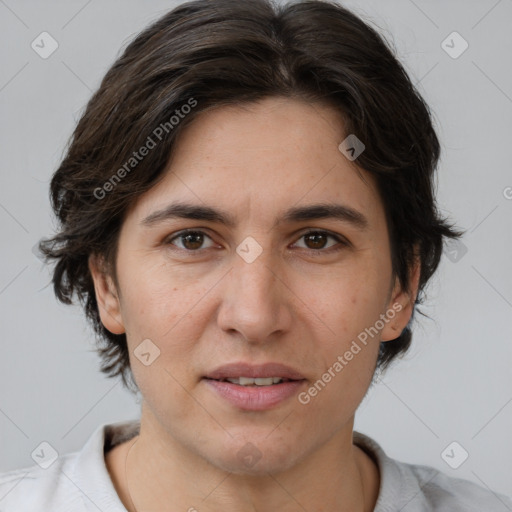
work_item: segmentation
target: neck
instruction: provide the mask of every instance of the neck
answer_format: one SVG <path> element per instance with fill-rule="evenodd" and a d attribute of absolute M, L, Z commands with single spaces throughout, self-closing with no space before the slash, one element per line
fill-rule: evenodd
<path fill-rule="evenodd" d="M 257 512 L 278 509 L 282 512 L 295 512 L 299 510 L 333 512 L 369 512 L 373 510 L 378 495 L 379 475 L 375 464 L 362 450 L 352 444 L 353 421 L 328 441 L 287 471 L 251 475 L 230 473 L 217 467 L 181 445 L 152 421 L 141 421 L 140 435 L 128 443 L 125 460 L 124 483 L 129 502 L 125 504 L 129 512 L 139 512 L 143 510 L 169 510 L 169 504 L 173 503 L 173 510 L 209 512 L 221 510 L 227 512 L 243 510 Z"/>

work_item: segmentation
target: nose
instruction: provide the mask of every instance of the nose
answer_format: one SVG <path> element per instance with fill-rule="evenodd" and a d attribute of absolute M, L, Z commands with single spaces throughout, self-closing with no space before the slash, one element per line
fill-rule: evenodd
<path fill-rule="evenodd" d="M 223 280 L 221 289 L 222 299 L 217 320 L 219 327 L 230 334 L 238 333 L 243 340 L 250 343 L 265 343 L 273 341 L 288 330 L 292 322 L 291 301 L 293 295 L 282 269 L 267 249 L 256 260 L 249 263 L 235 254 L 233 266 Z"/>

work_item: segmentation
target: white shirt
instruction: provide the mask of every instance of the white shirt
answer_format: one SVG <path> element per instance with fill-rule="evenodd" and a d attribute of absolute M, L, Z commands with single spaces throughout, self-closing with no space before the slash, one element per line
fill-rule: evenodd
<path fill-rule="evenodd" d="M 116 445 L 128 440 L 138 434 L 140 423 L 138 419 L 125 422 L 99 425 L 80 451 L 60 456 L 46 470 L 36 464 L 26 468 L 0 473 L 0 512 L 127 512 L 116 492 L 105 463 L 104 453 Z M 455 512 L 512 512 L 512 500 L 465 480 L 450 477 L 431 467 L 408 464 L 389 458 L 375 441 L 362 433 L 353 432 L 354 443 L 366 451 L 378 464 L 381 477 L 379 495 L 374 512 L 428 512 L 432 511 Z"/>

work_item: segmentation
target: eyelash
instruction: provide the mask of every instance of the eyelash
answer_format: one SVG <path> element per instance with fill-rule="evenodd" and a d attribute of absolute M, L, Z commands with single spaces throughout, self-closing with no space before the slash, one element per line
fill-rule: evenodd
<path fill-rule="evenodd" d="M 349 243 L 337 235 L 330 233 L 332 232 L 321 230 L 311 230 L 304 233 L 299 237 L 299 240 L 311 234 L 324 235 L 329 238 L 335 239 L 342 246 L 334 246 L 327 249 L 303 249 L 314 255 L 322 255 L 340 251 L 344 248 L 349 246 Z M 206 232 L 195 229 L 188 229 L 179 232 L 167 238 L 163 243 L 167 245 L 174 245 L 172 242 L 177 239 L 184 237 L 189 234 L 200 234 L 212 239 Z M 208 249 L 189 250 L 175 246 L 177 251 L 184 251 L 190 254 L 199 254 Z"/>

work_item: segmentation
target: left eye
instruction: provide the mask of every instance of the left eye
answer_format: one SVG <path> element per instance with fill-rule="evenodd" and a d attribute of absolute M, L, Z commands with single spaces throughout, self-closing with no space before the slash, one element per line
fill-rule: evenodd
<path fill-rule="evenodd" d="M 306 244 L 312 244 L 312 246 L 307 246 L 304 248 L 315 251 L 322 249 L 326 249 L 325 244 L 326 240 L 330 238 L 343 245 L 345 245 L 343 241 L 338 237 L 327 232 L 323 231 L 311 231 L 304 234 L 299 239 L 305 239 Z M 327 248 L 331 249 L 332 245 Z"/>
<path fill-rule="evenodd" d="M 202 246 L 206 237 L 212 242 L 214 241 L 205 233 L 201 231 L 196 231 L 188 230 L 180 233 L 169 239 L 167 243 L 174 245 L 174 241 L 179 240 L 182 246 L 178 245 L 179 248 L 190 252 L 197 252 L 201 249 L 206 249 Z M 303 234 L 299 239 L 304 239 L 307 245 L 303 248 L 313 251 L 319 252 L 321 250 L 325 250 L 322 252 L 329 252 L 324 249 L 330 249 L 334 244 L 326 248 L 326 243 L 329 238 L 343 245 L 347 245 L 341 238 L 328 232 L 322 231 L 311 231 Z"/>

